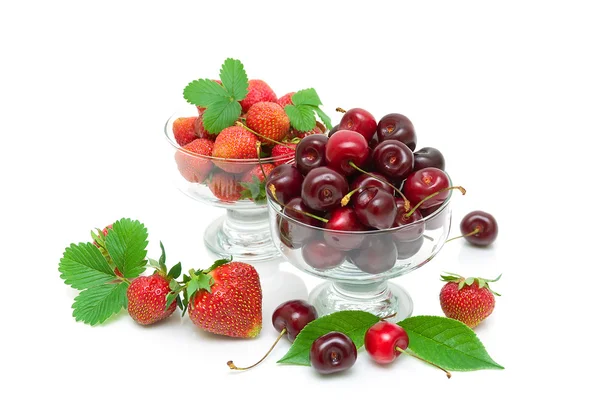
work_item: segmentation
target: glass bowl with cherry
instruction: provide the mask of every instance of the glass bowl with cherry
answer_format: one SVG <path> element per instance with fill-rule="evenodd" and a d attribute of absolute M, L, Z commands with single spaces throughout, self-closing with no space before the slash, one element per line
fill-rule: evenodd
<path fill-rule="evenodd" d="M 380 317 L 388 317 L 398 320 L 411 316 L 413 305 L 411 297 L 403 288 L 388 281 L 411 272 L 427 263 L 440 251 L 448 237 L 451 220 L 450 204 L 453 190 L 458 189 L 464 194 L 462 187 L 453 187 L 448 174 L 431 160 L 423 159 L 416 167 L 414 151 L 400 141 L 382 142 L 370 148 L 364 135 L 351 130 L 337 130 L 331 136 L 316 134 L 305 137 L 296 147 L 295 163 L 277 166 L 267 178 L 267 196 L 271 233 L 276 247 L 293 266 L 316 277 L 328 280 L 312 290 L 308 300 L 321 315 L 344 310 L 361 310 L 370 312 Z"/>
<path fill-rule="evenodd" d="M 204 129 L 202 121 L 202 110 L 190 106 L 172 115 L 165 124 L 164 132 L 170 149 L 173 178 L 176 187 L 187 196 L 206 205 L 224 209 L 225 213 L 211 222 L 204 232 L 204 242 L 207 248 L 216 255 L 246 261 L 260 261 L 272 259 L 281 256 L 271 240 L 264 186 L 266 177 L 275 167 L 290 161 L 294 156 L 293 146 L 268 144 L 250 131 L 241 123 L 225 129 L 219 135 L 229 135 L 236 144 L 236 152 L 240 150 L 247 158 L 223 158 L 216 154 L 218 135 L 212 135 Z"/>

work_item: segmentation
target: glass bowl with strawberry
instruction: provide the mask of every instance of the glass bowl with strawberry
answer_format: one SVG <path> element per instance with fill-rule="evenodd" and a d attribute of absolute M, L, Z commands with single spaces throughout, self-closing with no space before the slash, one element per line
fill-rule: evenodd
<path fill-rule="evenodd" d="M 410 120 L 399 114 L 390 114 L 377 121 L 366 109 L 354 108 L 344 113 L 339 125 L 327 134 L 313 134 L 304 138 L 297 144 L 294 164 L 282 164 L 269 174 L 266 185 L 271 232 L 277 248 L 293 266 L 314 276 L 328 280 L 311 291 L 309 300 L 321 315 L 343 310 L 363 310 L 382 317 L 392 317 L 399 320 L 411 316 L 413 305 L 410 295 L 401 287 L 388 281 L 415 270 L 427 263 L 440 251 L 448 237 L 451 220 L 450 204 L 453 191 L 465 192 L 461 186 L 452 186 L 441 152 L 430 147 L 415 151 L 416 137 Z"/>
<path fill-rule="evenodd" d="M 164 131 L 171 150 L 177 189 L 199 202 L 227 210 L 224 215 L 211 222 L 204 233 L 204 242 L 208 249 L 217 255 L 225 257 L 233 256 L 236 260 L 255 261 L 267 260 L 280 256 L 270 236 L 265 187 L 266 177 L 279 166 L 294 160 L 296 142 L 308 134 L 325 132 L 326 127 L 315 119 L 314 113 L 307 121 L 305 110 L 322 113 L 315 103 L 318 98 L 314 89 L 305 89 L 278 97 L 267 83 L 258 79 L 248 79 L 241 61 L 228 58 L 222 65 L 219 80 L 199 79 L 191 82 L 184 88 L 184 97 L 191 106 L 172 115 L 166 123 Z"/>

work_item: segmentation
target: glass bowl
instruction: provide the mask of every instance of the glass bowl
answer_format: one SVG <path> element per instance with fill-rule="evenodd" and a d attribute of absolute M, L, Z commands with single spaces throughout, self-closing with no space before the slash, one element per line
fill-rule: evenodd
<path fill-rule="evenodd" d="M 242 188 L 241 182 L 248 180 L 245 176 L 259 165 L 259 159 L 225 159 L 193 153 L 179 145 L 173 134 L 173 122 L 180 117 L 198 117 L 197 107 L 191 106 L 172 115 L 165 124 L 164 132 L 171 151 L 172 174 L 176 187 L 187 196 L 206 205 L 226 209 L 224 215 L 212 221 L 204 233 L 204 242 L 207 248 L 216 255 L 226 257 L 233 256 L 236 261 L 262 261 L 280 257 L 279 253 L 271 239 L 266 200 L 259 204 L 250 199 L 242 199 L 240 195 Z M 260 163 L 264 165 L 268 164 L 279 165 L 290 161 L 294 154 L 275 157 L 261 158 Z"/>
<path fill-rule="evenodd" d="M 398 321 L 410 316 L 414 307 L 410 295 L 401 287 L 387 281 L 411 272 L 429 262 L 442 248 L 449 235 L 451 222 L 450 193 L 444 202 L 436 208 L 423 213 L 423 219 L 418 222 L 391 229 L 360 232 L 331 230 L 308 225 L 286 215 L 279 204 L 268 195 L 268 202 L 271 233 L 276 247 L 293 266 L 316 277 L 328 280 L 311 291 L 309 301 L 321 315 L 344 310 L 360 310 L 370 312 L 380 317 L 388 317 Z"/>

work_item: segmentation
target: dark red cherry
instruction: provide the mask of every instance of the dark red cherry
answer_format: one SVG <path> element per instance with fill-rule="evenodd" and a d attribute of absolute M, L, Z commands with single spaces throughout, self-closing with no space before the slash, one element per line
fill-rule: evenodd
<path fill-rule="evenodd" d="M 436 168 L 424 168 L 410 174 L 404 182 L 402 191 L 414 207 L 425 198 L 450 186 L 450 179 L 444 171 Z M 438 194 L 423 202 L 418 208 L 422 210 L 442 204 L 450 194 L 449 189 Z"/>
<path fill-rule="evenodd" d="M 339 206 L 342 199 L 348 192 L 348 184 L 345 178 L 339 173 L 327 167 L 319 167 L 310 171 L 305 178 L 302 184 L 301 195 L 302 199 L 307 206 L 314 210 L 321 211 L 329 211 Z"/>
<path fill-rule="evenodd" d="M 296 164 L 301 173 L 305 175 L 314 168 L 326 165 L 325 154 L 325 147 L 328 140 L 328 136 L 323 134 L 312 134 L 303 138 L 296 147 L 295 154 L 295 158 Z"/>
<path fill-rule="evenodd" d="M 416 136 L 414 127 L 411 121 L 406 116 L 396 113 L 391 113 L 381 118 L 377 126 L 377 134 L 380 142 L 387 140 L 394 140 L 402 142 L 410 148 L 410 150 L 415 150 L 416 146 Z"/>
<path fill-rule="evenodd" d="M 372 160 L 376 170 L 385 176 L 396 180 L 405 179 L 413 169 L 414 163 L 414 159 L 413 154 L 409 147 L 402 143 L 394 140 L 386 140 L 379 143 L 374 149 L 372 155 Z"/>
<path fill-rule="evenodd" d="M 304 178 L 299 170 L 290 164 L 283 164 L 276 167 L 272 170 L 267 179 L 266 186 L 268 192 L 272 197 L 271 190 L 271 184 L 276 188 L 276 200 L 283 205 L 287 204 L 292 198 L 300 196 L 303 180 Z"/>
<path fill-rule="evenodd" d="M 279 305 L 274 311 L 272 317 L 272 323 L 275 329 L 279 332 L 282 332 L 285 328 L 288 339 L 293 342 L 302 329 L 309 323 L 317 318 L 317 312 L 315 308 L 304 300 L 290 300 Z"/>
<path fill-rule="evenodd" d="M 437 149 L 432 147 L 424 147 L 419 150 L 414 152 L 414 171 L 429 167 L 435 167 L 444 171 L 445 167 L 445 161 L 444 157 L 441 152 Z"/>
<path fill-rule="evenodd" d="M 309 357 L 312 367 L 320 373 L 327 374 L 344 371 L 353 366 L 357 358 L 357 351 L 356 346 L 348 336 L 340 332 L 332 331 L 316 339 L 311 346 Z"/>
<path fill-rule="evenodd" d="M 318 270 L 325 270 L 334 268 L 342 264 L 345 260 L 346 256 L 345 252 L 330 246 L 324 240 L 315 240 L 305 244 L 302 248 L 302 255 L 305 262 L 310 266 Z"/>
<path fill-rule="evenodd" d="M 320 216 L 320 213 L 315 214 L 315 211 L 309 208 L 305 205 L 300 197 L 296 197 L 291 199 L 283 209 L 283 213 L 297 222 L 291 221 L 281 217 L 279 221 L 279 236 L 283 243 L 288 247 L 293 249 L 302 247 L 302 245 L 315 236 L 316 231 L 308 226 L 322 227 L 324 223 L 306 214 L 308 213 Z"/>
<path fill-rule="evenodd" d="M 425 224 L 421 212 L 417 209 L 411 212 L 412 208 L 406 209 L 405 200 L 402 198 L 398 197 L 394 199 L 397 209 L 397 214 L 393 226 L 394 227 L 404 226 L 404 227 L 392 233 L 395 241 L 412 241 L 417 239 L 423 235 L 425 228 Z M 410 216 L 405 216 L 410 213 Z"/>
<path fill-rule="evenodd" d="M 377 122 L 374 116 L 369 112 L 364 109 L 358 108 L 352 108 L 345 112 L 341 119 L 339 124 L 340 130 L 348 130 L 358 132 L 366 139 L 370 140 L 377 131 Z"/>
<path fill-rule="evenodd" d="M 379 274 L 387 271 L 394 267 L 398 256 L 395 244 L 391 237 L 387 234 L 366 234 L 365 238 L 360 249 L 357 249 L 350 252 L 350 258 L 351 262 L 364 272 L 372 274 Z"/>
<path fill-rule="evenodd" d="M 372 188 L 368 188 L 358 193 L 354 202 L 354 209 L 358 219 L 364 225 L 378 229 L 386 229 L 391 227 L 396 219 L 397 209 L 393 195 L 382 189 Z"/>
<path fill-rule="evenodd" d="M 408 334 L 402 327 L 394 323 L 384 321 L 380 321 L 369 328 L 366 333 L 364 338 L 365 348 L 367 352 L 373 360 L 380 364 L 387 364 L 393 362 L 403 351 L 407 349 L 409 342 Z"/>
<path fill-rule="evenodd" d="M 354 201 L 356 194 L 369 187 L 373 187 L 378 188 L 384 190 L 393 195 L 394 194 L 394 190 L 390 185 L 391 182 L 383 175 L 379 173 L 375 172 L 371 172 L 368 174 L 362 173 L 353 180 L 350 186 L 350 190 L 357 190 L 359 191 L 352 196 L 352 201 Z"/>
<path fill-rule="evenodd" d="M 353 208 L 347 207 L 340 207 L 333 210 L 327 217 L 329 221 L 325 224 L 324 228 L 326 229 L 323 233 L 325 242 L 333 248 L 346 251 L 359 248 L 364 238 L 363 234 L 344 233 L 347 232 L 357 232 L 366 231 L 367 229 L 358 219 Z"/>
<path fill-rule="evenodd" d="M 420 236 L 418 239 L 411 241 L 405 241 L 395 240 L 395 242 L 398 254 L 397 259 L 402 260 L 407 259 L 413 256 L 418 253 L 422 246 L 424 242 L 424 236 Z"/>
<path fill-rule="evenodd" d="M 489 213 L 482 211 L 472 211 L 463 217 L 460 225 L 460 229 L 463 236 L 469 243 L 478 246 L 487 246 L 491 244 L 496 240 L 498 233 L 498 225 L 496 219 Z"/>
<path fill-rule="evenodd" d="M 351 162 L 358 167 L 362 167 L 367 161 L 370 154 L 370 150 L 364 136 L 358 132 L 345 130 L 339 130 L 330 137 L 326 145 L 325 152 L 328 167 L 337 171 L 345 175 L 350 175 L 356 171 L 350 164 Z"/>
<path fill-rule="evenodd" d="M 328 137 L 332 137 L 330 136 L 332 135 L 339 130 L 339 124 L 338 124 L 334 126 L 333 127 L 328 133 Z"/>

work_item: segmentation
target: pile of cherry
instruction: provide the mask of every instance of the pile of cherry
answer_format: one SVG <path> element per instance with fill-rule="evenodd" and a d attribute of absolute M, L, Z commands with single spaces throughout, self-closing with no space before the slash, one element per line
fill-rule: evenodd
<path fill-rule="evenodd" d="M 337 267 L 347 260 L 362 271 L 371 274 L 378 274 L 393 268 L 398 260 L 408 259 L 418 253 L 424 241 L 424 230 L 438 227 L 433 219 L 423 220 L 442 206 L 453 188 L 445 170 L 445 161 L 441 152 L 429 146 L 416 151 L 416 134 L 412 122 L 402 114 L 391 113 L 377 121 L 372 114 L 362 108 L 354 108 L 344 112 L 341 122 L 327 134 L 314 134 L 304 137 L 296 146 L 294 163 L 277 166 L 268 176 L 266 186 L 270 197 L 282 206 L 282 211 L 288 218 L 278 217 L 279 238 L 284 245 L 291 249 L 301 249 L 304 261 L 314 269 L 325 270 Z M 362 234 L 369 231 L 380 231 L 382 234 Z"/>

